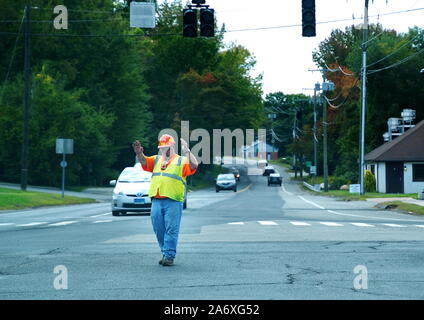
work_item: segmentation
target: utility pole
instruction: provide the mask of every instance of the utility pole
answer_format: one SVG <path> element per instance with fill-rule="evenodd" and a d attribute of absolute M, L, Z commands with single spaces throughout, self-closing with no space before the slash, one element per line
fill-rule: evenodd
<path fill-rule="evenodd" d="M 324 157 L 323 162 L 324 184 L 324 192 L 328 192 L 329 188 L 328 175 L 328 143 L 327 139 L 328 135 L 327 131 L 328 127 L 327 112 L 327 103 L 324 98 L 323 103 L 323 135 L 324 133 L 323 142 L 323 154 L 324 152 L 323 159 Z M 322 83 L 322 89 L 324 92 L 329 91 L 333 91 L 334 89 L 334 85 L 335 84 L 330 81 Z"/>
<path fill-rule="evenodd" d="M 324 100 L 323 103 L 323 136 L 324 134 L 323 141 L 323 164 L 324 184 L 324 192 L 328 192 L 329 190 L 328 175 L 328 152 L 327 135 L 328 137 L 327 128 L 328 125 L 327 120 L 327 104 Z"/>
<path fill-rule="evenodd" d="M 364 18 L 363 33 L 362 56 L 362 75 L 361 106 L 361 121 L 360 144 L 360 194 L 363 195 L 364 193 L 364 179 L 365 159 L 364 161 L 365 153 L 365 132 L 366 110 L 366 82 L 367 78 L 366 76 L 367 68 L 366 70 L 367 56 L 367 52 L 368 30 L 368 10 L 369 0 L 365 0 L 365 7 Z"/>
<path fill-rule="evenodd" d="M 28 177 L 28 157 L 29 143 L 28 139 L 29 133 L 29 119 L 30 97 L 30 49 L 31 41 L 30 37 L 31 33 L 31 24 L 30 20 L 31 10 L 31 6 L 27 5 L 25 8 L 25 45 L 24 68 L 24 99 L 23 122 L 23 139 L 21 159 L 21 190 L 26 191 L 27 187 Z"/>
<path fill-rule="evenodd" d="M 317 143 L 316 132 L 317 114 L 316 108 L 317 104 L 317 91 L 321 90 L 320 89 L 320 84 L 318 83 L 316 83 L 314 89 L 314 120 L 313 135 L 314 147 L 314 165 L 317 171 Z"/>

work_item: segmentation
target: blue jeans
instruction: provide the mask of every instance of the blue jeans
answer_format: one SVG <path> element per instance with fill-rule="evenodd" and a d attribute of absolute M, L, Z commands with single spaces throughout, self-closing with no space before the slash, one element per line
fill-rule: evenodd
<path fill-rule="evenodd" d="M 152 224 L 163 256 L 169 259 L 174 259 L 176 254 L 176 250 L 178 238 L 183 207 L 183 202 L 176 201 L 168 198 L 164 199 L 160 199 L 152 198 L 151 217 Z"/>

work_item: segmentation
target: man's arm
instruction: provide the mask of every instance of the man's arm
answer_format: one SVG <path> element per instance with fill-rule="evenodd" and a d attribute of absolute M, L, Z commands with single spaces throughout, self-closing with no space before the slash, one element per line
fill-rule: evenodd
<path fill-rule="evenodd" d="M 147 165 L 147 161 L 145 156 L 143 152 L 144 150 L 144 149 L 141 145 L 141 144 L 137 139 L 133 144 L 133 148 L 135 153 L 136 153 L 138 159 L 142 165 L 142 166 L 146 166 Z"/>
<path fill-rule="evenodd" d="M 195 156 L 191 153 L 190 149 L 189 149 L 186 141 L 182 139 L 179 140 L 181 140 L 181 144 L 182 150 L 186 157 L 188 157 L 188 159 L 191 171 L 192 170 L 196 170 L 198 166 L 198 162 Z"/>

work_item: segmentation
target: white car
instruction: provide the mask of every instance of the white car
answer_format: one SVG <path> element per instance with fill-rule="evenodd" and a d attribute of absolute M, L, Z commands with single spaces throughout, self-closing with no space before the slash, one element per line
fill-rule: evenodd
<path fill-rule="evenodd" d="M 111 205 L 112 209 L 112 214 L 115 216 L 129 212 L 151 212 L 151 199 L 148 195 L 149 188 L 150 188 L 152 173 L 143 170 L 138 162 L 134 167 L 128 167 L 123 170 L 117 180 L 111 180 L 110 185 L 115 187 L 113 191 L 112 201 Z M 187 188 L 185 188 L 185 197 L 183 205 L 183 209 L 187 209 Z"/>
<path fill-rule="evenodd" d="M 151 208 L 151 200 L 148 194 L 149 188 L 150 186 L 152 173 L 144 171 L 139 167 L 135 166 L 136 167 L 128 167 L 123 170 L 118 179 L 110 181 L 110 185 L 115 187 L 113 191 L 112 202 L 112 214 L 115 216 L 129 212 L 150 212 Z"/>

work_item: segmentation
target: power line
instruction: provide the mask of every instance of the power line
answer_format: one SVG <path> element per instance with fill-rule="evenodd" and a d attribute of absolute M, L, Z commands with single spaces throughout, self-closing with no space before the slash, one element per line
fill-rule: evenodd
<path fill-rule="evenodd" d="M 369 74 L 377 73 L 378 72 L 393 68 L 398 66 L 412 59 L 418 55 L 424 52 L 424 48 L 407 57 L 393 64 L 383 68 L 373 70 L 369 70 L 368 73 Z"/>
<path fill-rule="evenodd" d="M 367 64 L 367 68 L 371 66 L 375 65 L 382 61 L 383 61 L 392 56 L 400 50 L 420 36 L 422 35 L 419 32 L 418 34 L 395 50 L 389 54 L 375 62 L 368 65 Z"/>
<path fill-rule="evenodd" d="M 298 27 L 302 26 L 302 24 L 290 24 L 292 25 L 273 26 L 269 27 L 247 28 L 243 29 L 227 30 L 221 32 L 228 33 L 236 32 L 255 31 L 267 30 L 287 28 Z M 424 10 L 424 6 L 423 8 L 419 8 L 407 10 L 392 12 L 386 13 L 380 15 L 390 15 L 404 13 L 413 11 Z M 338 22 L 349 21 L 352 19 L 350 18 L 343 18 L 345 19 L 340 19 L 317 22 L 315 24 L 325 24 Z M 89 19 L 85 20 L 73 20 L 75 22 L 89 22 L 87 21 L 97 22 L 101 20 L 95 19 Z M 45 22 L 49 20 L 32 20 L 32 22 Z M 0 23 L 9 21 L 18 22 L 18 20 L 4 20 L 0 22 Z M 88 35 L 75 35 L 75 34 L 71 36 L 90 36 Z M 14 34 L 12 33 L 7 33 L 1 32 L 0 34 Z M 163 35 L 176 35 L 174 34 L 160 34 Z M 111 35 L 104 35 L 105 37 L 109 37 Z M 71 12 L 71 9 L 67 10 Z M 44 35 L 50 35 L 49 33 Z M 126 36 L 125 34 L 120 36 Z M 374 16 L 369 16 L 372 17 Z M 98 36 L 100 35 L 95 35 Z"/>
<path fill-rule="evenodd" d="M 15 41 L 13 51 L 12 49 L 12 54 L 11 59 L 9 63 L 8 69 L 6 73 L 5 79 L 3 84 L 2 89 L 0 96 L 0 105 L 1 105 L 5 89 L 11 69 L 14 59 L 17 45 L 21 30 L 23 22 L 25 18 L 25 12 L 21 20 L 21 23 L 19 27 L 18 34 Z"/>
<path fill-rule="evenodd" d="M 341 107 L 346 103 L 350 96 L 353 90 L 356 86 L 359 80 L 358 77 L 355 82 L 349 90 L 348 94 L 344 100 L 343 102 L 338 105 L 337 106 L 330 103 L 336 99 L 330 99 L 323 95 L 329 106 L 334 109 L 339 109 Z"/>

